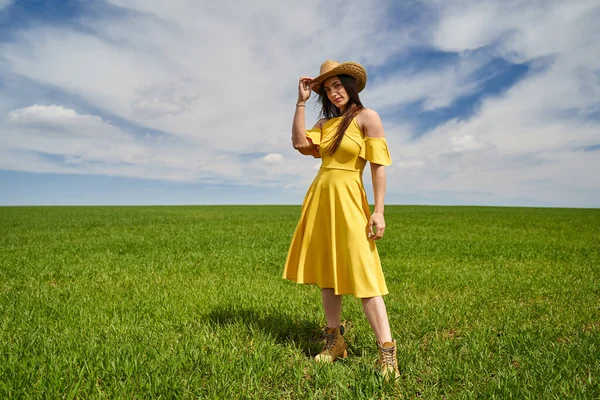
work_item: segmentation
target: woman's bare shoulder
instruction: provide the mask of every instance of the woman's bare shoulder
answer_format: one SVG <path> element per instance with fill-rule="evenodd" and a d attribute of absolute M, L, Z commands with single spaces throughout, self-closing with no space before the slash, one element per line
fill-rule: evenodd
<path fill-rule="evenodd" d="M 313 127 L 313 129 L 320 128 L 318 129 L 322 128 L 323 124 L 329 119 L 324 118 L 319 120 L 318 120 Z"/>
<path fill-rule="evenodd" d="M 385 135 L 383 131 L 382 121 L 378 113 L 374 110 L 368 108 L 364 108 L 356 117 L 357 121 L 356 122 L 367 137 L 384 137 Z"/>
<path fill-rule="evenodd" d="M 379 115 L 375 110 L 368 108 L 364 108 L 358 113 L 357 118 L 363 121 L 377 120 L 381 120 Z"/>

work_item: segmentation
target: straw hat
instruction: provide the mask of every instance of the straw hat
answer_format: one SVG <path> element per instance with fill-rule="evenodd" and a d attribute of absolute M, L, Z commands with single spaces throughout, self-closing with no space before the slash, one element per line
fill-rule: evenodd
<path fill-rule="evenodd" d="M 327 60 L 320 66 L 320 75 L 312 80 L 311 84 L 314 91 L 318 93 L 319 90 L 323 82 L 327 79 L 333 76 L 344 74 L 354 77 L 357 81 L 358 85 L 358 92 L 362 91 L 365 88 L 367 80 L 367 73 L 365 69 L 361 64 L 354 62 L 345 62 L 341 63 L 331 60 Z"/>

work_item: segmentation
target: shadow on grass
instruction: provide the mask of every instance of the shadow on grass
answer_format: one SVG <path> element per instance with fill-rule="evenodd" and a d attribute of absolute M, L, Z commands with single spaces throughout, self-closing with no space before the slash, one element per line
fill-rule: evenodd
<path fill-rule="evenodd" d="M 224 307 L 213 309 L 207 316 L 208 321 L 217 325 L 222 326 L 240 324 L 260 330 L 274 338 L 276 343 L 284 345 L 293 345 L 300 349 L 307 357 L 312 357 L 321 351 L 323 335 L 323 328 L 316 320 L 312 320 L 305 317 L 287 315 L 274 311 L 266 312 L 262 313 L 250 308 L 241 308 L 237 309 Z"/>

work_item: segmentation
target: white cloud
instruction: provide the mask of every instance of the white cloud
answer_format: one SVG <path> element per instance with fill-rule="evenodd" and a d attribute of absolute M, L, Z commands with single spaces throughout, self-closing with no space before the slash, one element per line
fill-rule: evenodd
<path fill-rule="evenodd" d="M 486 0 L 475 2 L 442 2 L 431 0 L 440 16 L 438 27 L 433 32 L 432 43 L 441 50 L 461 52 L 475 49 L 488 45 L 499 45 L 503 56 L 518 61 L 522 61 L 572 50 L 591 40 L 592 36 L 585 38 L 587 34 L 598 31 L 597 25 L 592 22 L 598 15 L 600 9 L 596 0 L 582 0 L 574 2 L 566 2 L 558 0 L 515 1 L 507 2 Z"/>
<path fill-rule="evenodd" d="M 276 139 L 284 130 L 286 139 L 293 106 L 296 81 L 300 74 L 316 73 L 321 62 L 328 58 L 360 57 L 361 61 L 383 62 L 382 55 L 390 56 L 389 52 L 376 52 L 372 47 L 373 38 L 382 45 L 387 44 L 383 37 L 375 38 L 377 27 L 372 24 L 359 24 L 359 16 L 375 22 L 384 18 L 382 7 L 357 1 L 338 17 L 337 24 L 355 27 L 344 33 L 342 40 L 332 41 L 324 29 L 330 23 L 329 13 L 336 9 L 334 4 L 319 1 L 284 5 L 278 2 L 262 2 L 246 6 L 234 3 L 223 2 L 209 6 L 200 3 L 112 1 L 117 5 L 141 12 L 128 17 L 98 20 L 86 18 L 85 22 L 97 35 L 61 28 L 37 27 L 20 35 L 16 43 L 0 45 L 0 50 L 12 70 L 29 78 L 76 93 L 101 110 L 149 127 L 202 142 L 216 152 L 225 147 L 240 151 L 257 150 L 266 144 L 280 149 L 287 140 Z M 253 132 L 243 136 L 239 132 Z"/>
<path fill-rule="evenodd" d="M 55 105 L 35 105 L 10 111 L 6 122 L 0 125 L 0 136 L 4 150 L 10 150 L 11 156 L 4 157 L 0 163 L 0 167 L 7 169 L 18 169 L 19 159 L 24 170 L 42 172 L 53 172 L 88 173 L 179 180 L 194 180 L 200 175 L 201 165 L 196 158 L 196 152 L 187 149 L 183 144 L 171 141 L 163 137 L 142 141 L 116 127 L 96 116 L 79 114 L 74 110 Z M 53 168 L 47 157 L 58 157 L 63 161 L 54 163 Z"/>
<path fill-rule="evenodd" d="M 284 166 L 307 165 L 310 161 L 298 155 L 291 147 L 290 128 L 297 81 L 300 74 L 314 74 L 325 59 L 357 59 L 366 63 L 380 63 L 407 44 L 405 38 L 389 45 L 388 38 L 378 34 L 376 22 L 385 18 L 384 7 L 357 1 L 341 14 L 331 2 L 315 1 L 311 4 L 282 4 L 278 2 L 264 2 L 247 6 L 225 2 L 217 4 L 116 1 L 112 3 L 138 12 L 109 19 L 85 18 L 81 20 L 93 33 L 84 33 L 64 27 L 37 26 L 18 34 L 16 42 L 0 44 L 0 53 L 9 74 L 16 74 L 77 96 L 96 109 L 142 126 L 168 133 L 186 144 L 177 148 L 167 147 L 164 152 L 171 154 L 181 151 L 181 156 L 167 161 L 190 160 L 189 149 L 195 148 L 197 162 L 186 163 L 191 171 L 183 175 L 205 180 L 231 180 L 244 183 L 262 182 L 263 177 L 273 180 L 305 179 L 310 174 L 305 167 L 264 171 L 263 167 L 278 161 L 274 156 L 251 168 L 236 158 L 236 154 L 253 152 L 294 155 Z M 356 27 L 344 34 L 342 40 L 328 40 L 330 15 L 335 9 L 340 25 Z M 135 145 L 145 149 L 159 145 L 136 140 Z M 361 18 L 368 18 L 374 24 L 358 24 Z M 308 125 L 317 116 L 309 109 Z M 11 134 L 12 145 L 23 136 Z M 19 103 L 33 103 L 24 95 Z M 390 51 L 377 51 L 377 46 L 386 46 Z"/>
<path fill-rule="evenodd" d="M 272 153 L 263 157 L 263 160 L 268 164 L 279 164 L 283 162 L 283 157 L 281 154 L 277 153 Z"/>
<path fill-rule="evenodd" d="M 212 154 L 191 142 L 163 135 L 139 137 L 128 133 L 97 116 L 79 114 L 74 110 L 55 105 L 33 105 L 28 107 L 9 111 L 5 123 L 0 123 L 0 140 L 3 156 L 0 160 L 0 168 L 33 172 L 87 174 L 95 174 L 181 181 L 200 181 L 211 183 L 247 184 L 256 185 L 274 185 L 274 182 L 298 181 L 298 171 L 303 171 L 301 165 L 307 161 L 298 156 L 284 163 L 285 157 L 280 153 L 270 153 L 253 161 L 242 161 L 233 154 L 228 155 Z"/>
<path fill-rule="evenodd" d="M 451 64 L 428 70 L 401 71 L 377 82 L 364 97 L 369 106 L 378 109 L 390 106 L 401 106 L 412 102 L 423 101 L 422 109 L 428 111 L 450 106 L 458 98 L 475 93 L 480 89 L 483 79 L 474 79 L 473 74 L 480 68 L 486 60 L 472 57 L 464 57 Z"/>
<path fill-rule="evenodd" d="M 12 0 L 0 0 L 0 11 L 1 11 L 5 8 L 12 4 Z"/>
<path fill-rule="evenodd" d="M 425 111 L 444 109 L 461 97 L 479 93 L 491 77 L 477 73 L 495 57 L 531 66 L 531 71 L 505 93 L 484 99 L 467 119 L 450 119 L 419 137 L 410 125 L 384 121 L 394 162 L 389 171 L 389 198 L 399 201 L 406 187 L 423 196 L 445 193 L 460 199 L 528 199 L 533 203 L 554 201 L 569 205 L 589 205 L 600 196 L 600 183 L 591 171 L 600 169 L 597 153 L 580 150 L 600 143 L 598 119 L 589 118 L 600 111 L 600 95 L 598 47 L 600 7 L 596 1 L 491 1 L 455 2 L 432 0 L 414 3 L 428 8 L 428 17 L 394 24 L 389 2 L 336 2 L 313 0 L 301 3 L 263 1 L 245 5 L 228 1 L 208 4 L 201 2 L 110 0 L 112 4 L 135 12 L 110 18 L 84 17 L 80 21 L 90 29 L 84 32 L 66 27 L 37 25 L 17 34 L 14 42 L 0 43 L 0 76 L 16 75 L 75 97 L 87 113 L 32 92 L 15 91 L 0 93 L 0 168 L 134 176 L 148 178 L 283 186 L 300 190 L 314 175 L 318 160 L 298 155 L 290 146 L 290 128 L 298 76 L 316 74 L 324 59 L 356 60 L 370 67 L 390 67 L 389 62 L 408 48 L 420 46 L 460 54 L 453 61 L 411 70 L 403 68 L 370 82 L 362 98 L 367 106 L 384 110 L 420 101 Z M 112 123 L 98 115 L 113 116 L 137 127 Z M 308 106 L 307 126 L 317 118 Z M 241 154 L 267 154 L 250 161 Z M 148 137 L 138 133 L 148 127 Z"/>
<path fill-rule="evenodd" d="M 504 94 L 484 100 L 473 115 L 464 120 L 450 120 L 425 133 L 422 137 L 415 139 L 403 135 L 395 157 L 400 161 L 389 173 L 391 193 L 406 194 L 408 186 L 415 193 L 428 194 L 445 193 L 450 203 L 461 197 L 464 202 L 519 201 L 534 204 L 597 206 L 600 195 L 600 178 L 593 171 L 600 171 L 600 158 L 596 153 L 582 150 L 600 143 L 600 120 L 588 117 L 600 111 L 600 59 L 594 56 L 599 50 L 598 44 L 589 39 L 600 34 L 596 22 L 600 9 L 598 2 L 489 2 L 466 3 L 430 1 L 430 5 L 438 12 L 438 23 L 432 31 L 431 44 L 441 50 L 461 52 L 468 59 L 471 50 L 489 46 L 484 53 L 503 57 L 510 62 L 530 62 L 533 69 Z M 428 79 L 422 79 L 417 75 L 402 77 L 396 83 L 397 87 L 417 88 L 414 98 L 428 98 L 427 90 L 435 90 Z M 476 84 L 468 74 L 450 74 L 449 81 L 463 88 L 462 80 Z M 446 88 L 441 84 L 440 91 L 450 93 Z M 434 73 L 434 79 L 443 75 Z"/>
<path fill-rule="evenodd" d="M 124 139 L 128 137 L 113 127 L 104 122 L 101 118 L 89 115 L 79 115 L 72 109 L 67 109 L 61 106 L 54 105 L 48 106 L 38 105 L 35 105 L 24 108 L 13 110 L 8 113 L 8 122 L 14 126 L 24 127 L 29 130 L 37 132 L 41 135 L 50 135 L 59 133 L 73 137 L 94 137 L 108 141 L 116 139 Z"/>
<path fill-rule="evenodd" d="M 476 140 L 473 136 L 469 135 L 465 135 L 463 136 L 455 136 L 451 137 L 450 142 L 450 146 L 448 150 L 451 153 L 475 151 L 483 148 L 484 146 Z"/>
<path fill-rule="evenodd" d="M 177 115 L 186 111 L 200 95 L 200 92 L 194 89 L 194 85 L 192 81 L 188 79 L 182 79 L 181 81 L 143 86 L 135 90 L 135 96 L 131 103 L 132 115 L 137 115 L 148 118 L 158 118 L 167 115 Z"/>

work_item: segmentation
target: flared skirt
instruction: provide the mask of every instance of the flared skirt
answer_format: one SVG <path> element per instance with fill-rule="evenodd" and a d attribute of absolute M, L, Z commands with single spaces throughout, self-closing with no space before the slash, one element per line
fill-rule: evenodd
<path fill-rule="evenodd" d="M 388 292 L 375 242 L 368 240 L 367 229 L 370 213 L 360 171 L 321 168 L 306 194 L 301 211 L 301 216 L 293 236 L 282 277 L 298 283 L 315 284 L 322 288 L 333 288 L 336 294 L 350 294 L 360 298 L 374 297 L 387 294 Z"/>

